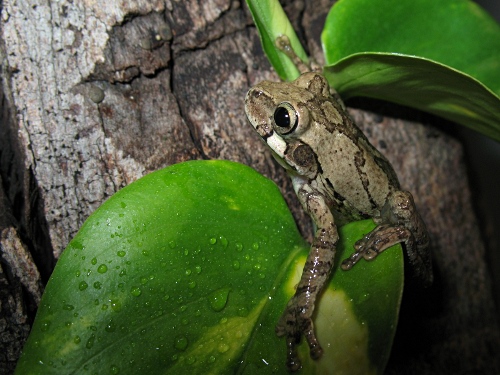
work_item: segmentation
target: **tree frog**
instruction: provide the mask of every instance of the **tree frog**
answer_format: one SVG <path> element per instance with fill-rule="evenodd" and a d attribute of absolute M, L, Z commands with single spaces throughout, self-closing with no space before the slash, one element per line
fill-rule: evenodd
<path fill-rule="evenodd" d="M 384 250 L 397 243 L 403 242 L 411 268 L 417 277 L 425 283 L 430 283 L 432 279 L 431 262 L 428 247 L 428 235 L 425 225 L 417 211 L 411 193 L 401 190 L 396 174 L 388 161 L 369 141 L 348 115 L 343 103 L 322 74 L 314 71 L 304 71 L 294 82 L 276 82 L 264 81 L 249 90 L 245 99 L 245 109 L 248 119 L 262 139 L 269 147 L 275 158 L 288 172 L 299 200 L 317 228 L 303 272 L 294 296 L 290 300 L 276 326 L 277 336 L 286 336 L 287 354 L 287 366 L 290 371 L 297 371 L 302 366 L 295 347 L 303 336 L 307 341 L 312 359 L 318 359 L 322 354 L 322 349 L 315 335 L 312 317 L 318 295 L 329 279 L 334 262 L 336 246 L 339 239 L 337 226 L 353 221 L 372 218 L 378 226 L 356 243 L 353 254 L 341 263 L 342 270 L 350 270 L 361 258 L 372 260 Z"/>

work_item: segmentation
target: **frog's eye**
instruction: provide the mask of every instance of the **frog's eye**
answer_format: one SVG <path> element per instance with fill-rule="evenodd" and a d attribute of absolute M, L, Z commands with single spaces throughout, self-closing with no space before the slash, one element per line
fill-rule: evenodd
<path fill-rule="evenodd" d="M 298 124 L 299 120 L 299 116 L 296 110 L 291 104 L 287 102 L 283 102 L 277 106 L 274 112 L 273 117 L 275 126 L 275 130 L 281 135 L 285 135 L 290 133 L 295 130 Z"/>

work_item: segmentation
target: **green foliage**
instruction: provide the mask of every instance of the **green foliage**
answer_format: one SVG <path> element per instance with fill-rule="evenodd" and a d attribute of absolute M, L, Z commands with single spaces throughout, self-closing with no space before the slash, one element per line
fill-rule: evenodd
<path fill-rule="evenodd" d="M 459 71 L 427 59 L 412 56 L 380 53 L 360 53 L 341 60 L 335 64 L 324 68 L 325 77 L 341 92 L 343 97 L 362 96 L 382 99 L 422 110 L 445 118 L 469 127 L 494 139 L 500 140 L 500 99 L 481 83 L 475 79 Z"/>
<path fill-rule="evenodd" d="M 326 20 L 322 38 L 327 65 L 334 64 L 347 57 L 355 54 L 376 52 L 381 53 L 400 54 L 428 59 L 442 64 L 475 78 L 496 94 L 500 93 L 500 25 L 475 3 L 469 0 L 339 0 L 331 10 Z M 450 72 L 449 81 L 453 81 L 454 77 Z"/>
<path fill-rule="evenodd" d="M 307 55 L 302 47 L 292 26 L 289 20 L 278 1 L 274 0 L 257 0 L 253 1 L 249 0 L 247 2 L 260 36 L 263 48 L 269 60 L 281 79 L 289 81 L 299 77 L 299 72 L 297 68 L 288 57 L 277 48 L 275 42 L 279 36 L 284 35 L 288 37 L 291 45 L 295 52 L 304 62 L 308 61 Z"/>
<path fill-rule="evenodd" d="M 309 247 L 298 233 L 293 219 L 277 187 L 269 180 L 244 165 L 223 161 L 194 161 L 174 165 L 146 176 L 116 193 L 89 218 L 61 256 L 44 293 L 32 331 L 16 370 L 16 374 L 156 374 L 171 373 L 182 374 L 285 373 L 285 342 L 274 335 L 274 327 L 299 278 Z M 388 250 L 370 264 L 362 262 L 349 272 L 338 271 L 318 308 L 317 329 L 327 354 L 320 362 L 310 360 L 304 344 L 301 349 L 305 373 L 324 373 L 325 369 L 382 371 L 388 356 L 387 341 L 391 342 L 396 324 L 402 284 L 402 256 L 400 250 Z M 352 251 L 353 242 L 374 226 L 370 220 L 360 225 L 345 228 L 339 252 L 345 257 Z"/>

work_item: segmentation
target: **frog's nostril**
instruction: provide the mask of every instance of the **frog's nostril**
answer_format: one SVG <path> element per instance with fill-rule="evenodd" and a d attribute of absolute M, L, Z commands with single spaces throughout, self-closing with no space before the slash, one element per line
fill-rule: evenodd
<path fill-rule="evenodd" d="M 263 93 L 263 91 L 259 90 L 251 90 L 250 92 L 251 96 L 256 97 L 254 98 L 259 98 Z"/>

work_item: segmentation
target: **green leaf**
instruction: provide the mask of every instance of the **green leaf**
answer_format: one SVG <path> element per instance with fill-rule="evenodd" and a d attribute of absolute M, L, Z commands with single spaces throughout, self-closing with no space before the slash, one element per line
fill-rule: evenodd
<path fill-rule="evenodd" d="M 397 53 L 422 57 L 447 65 L 474 77 L 495 92 L 500 95 L 500 25 L 475 3 L 468 0 L 342 0 L 337 2 L 328 15 L 322 37 L 325 48 L 325 56 L 328 64 L 333 64 L 347 56 L 362 52 L 384 52 Z"/>
<path fill-rule="evenodd" d="M 278 37 L 284 35 L 289 36 L 290 44 L 297 55 L 302 61 L 307 62 L 308 58 L 288 18 L 284 12 L 278 0 L 246 0 L 259 34 L 263 48 L 270 62 L 282 80 L 292 81 L 299 76 L 299 71 L 292 61 L 276 47 L 275 42 Z"/>
<path fill-rule="evenodd" d="M 392 101 L 434 113 L 478 130 L 498 140 L 500 132 L 499 100 L 500 82 L 500 26 L 483 10 L 474 3 L 466 0 L 341 0 L 330 10 L 322 37 L 327 64 L 334 64 L 325 70 L 328 78 L 341 94 L 349 96 L 364 95 Z M 408 78 L 408 83 L 397 81 Z"/>
<path fill-rule="evenodd" d="M 382 99 L 426 111 L 472 128 L 492 138 L 500 141 L 500 99 L 480 82 L 454 69 L 426 59 L 401 55 L 387 54 L 365 53 L 350 56 L 333 65 L 324 68 L 324 73 L 329 82 L 346 98 L 357 96 L 362 96 Z"/>
<path fill-rule="evenodd" d="M 276 186 L 250 168 L 233 162 L 213 161 L 194 161 L 175 165 L 148 175 L 116 193 L 89 218 L 61 256 L 46 288 L 30 335 L 16 370 L 16 374 L 103 374 L 178 373 L 182 374 L 285 373 L 285 342 L 274 335 L 274 327 L 288 300 L 293 293 L 309 248 L 298 233 L 293 219 Z M 373 262 L 361 262 L 348 272 L 338 271 L 322 297 L 315 320 L 317 331 L 326 353 L 320 361 L 311 361 L 305 344 L 300 348 L 305 373 L 318 373 L 330 370 L 381 373 L 388 356 L 396 324 L 402 285 L 402 256 L 400 248 L 385 251 Z M 338 258 L 347 256 L 352 250 L 352 244 L 375 225 L 366 221 L 342 228 Z"/>

